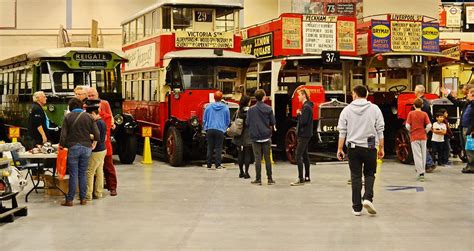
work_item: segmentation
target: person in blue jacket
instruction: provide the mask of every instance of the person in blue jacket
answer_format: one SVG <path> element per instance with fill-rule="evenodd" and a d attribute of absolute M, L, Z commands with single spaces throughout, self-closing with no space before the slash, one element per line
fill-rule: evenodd
<path fill-rule="evenodd" d="M 228 106 L 222 102 L 221 102 L 223 95 L 221 91 L 215 91 L 214 96 L 215 102 L 211 103 L 206 107 L 203 120 L 204 126 L 204 130 L 206 131 L 207 145 L 207 168 L 211 169 L 212 165 L 212 155 L 215 150 L 215 165 L 216 169 L 222 168 L 221 163 L 223 143 L 224 139 L 224 135 L 230 123 L 230 112 Z"/>

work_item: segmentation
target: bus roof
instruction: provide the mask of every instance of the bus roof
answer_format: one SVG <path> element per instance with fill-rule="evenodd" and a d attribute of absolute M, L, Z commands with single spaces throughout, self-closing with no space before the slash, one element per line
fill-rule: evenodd
<path fill-rule="evenodd" d="M 73 51 L 82 52 L 109 52 L 114 53 L 123 59 L 125 59 L 125 56 L 123 52 L 116 50 L 112 50 L 100 48 L 75 47 L 64 47 L 66 48 L 61 48 L 41 49 L 33 51 L 23 54 L 8 58 L 0 61 L 0 67 L 18 63 L 30 60 L 34 60 L 44 58 L 57 58 L 66 56 L 69 53 Z"/>
<path fill-rule="evenodd" d="M 228 58 L 241 59 L 255 59 L 255 56 L 236 52 L 223 50 L 222 56 L 216 55 L 215 51 L 212 49 L 187 49 L 189 50 L 184 50 L 169 52 L 165 54 L 163 58 L 165 59 L 182 58 L 223 58 L 230 59 Z"/>
<path fill-rule="evenodd" d="M 121 26 L 122 25 L 129 22 L 134 19 L 147 13 L 162 6 L 193 6 L 200 7 L 198 6 L 209 7 L 225 7 L 243 9 L 243 5 L 237 0 L 198 0 L 200 1 L 192 0 L 157 0 L 157 3 L 153 4 L 133 15 L 121 22 Z"/>

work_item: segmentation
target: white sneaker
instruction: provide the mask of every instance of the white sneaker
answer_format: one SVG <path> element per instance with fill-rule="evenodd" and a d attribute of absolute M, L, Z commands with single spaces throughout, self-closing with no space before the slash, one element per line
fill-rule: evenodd
<path fill-rule="evenodd" d="M 357 212 L 353 210 L 352 211 L 355 217 L 356 216 L 361 216 L 361 211 Z"/>
<path fill-rule="evenodd" d="M 376 210 L 372 202 L 368 200 L 364 200 L 363 203 L 364 208 L 368 211 L 369 214 L 376 214 Z"/>

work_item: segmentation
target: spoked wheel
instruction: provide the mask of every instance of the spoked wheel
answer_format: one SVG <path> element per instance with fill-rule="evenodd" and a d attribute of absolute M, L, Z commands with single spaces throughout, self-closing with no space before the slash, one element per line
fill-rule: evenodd
<path fill-rule="evenodd" d="M 287 159 L 293 164 L 296 164 L 296 159 L 295 155 L 296 153 L 297 141 L 296 128 L 292 127 L 287 132 L 285 136 L 285 151 Z"/>
<path fill-rule="evenodd" d="M 395 148 L 397 157 L 399 161 L 405 164 L 409 164 L 413 162 L 413 155 L 412 153 L 410 140 L 409 133 L 406 129 L 401 129 L 397 132 L 395 140 Z"/>
<path fill-rule="evenodd" d="M 175 127 L 170 127 L 168 130 L 166 140 L 166 149 L 167 159 L 172 166 L 178 166 L 182 165 L 183 161 L 183 143 L 182 139 L 181 134 Z"/>

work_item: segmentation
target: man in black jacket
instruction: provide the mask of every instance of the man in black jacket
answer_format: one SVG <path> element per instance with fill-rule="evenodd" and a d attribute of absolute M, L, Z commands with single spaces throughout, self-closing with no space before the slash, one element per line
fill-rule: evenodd
<path fill-rule="evenodd" d="M 298 180 L 290 184 L 293 186 L 304 185 L 305 182 L 310 182 L 310 165 L 308 153 L 308 147 L 310 140 L 313 135 L 313 109 L 314 105 L 309 99 L 309 91 L 305 89 L 299 89 L 298 92 L 298 97 L 299 101 L 303 104 L 302 109 L 297 111 L 298 118 L 297 129 L 297 139 L 296 158 L 298 170 Z M 304 164 L 305 174 L 303 179 L 303 162 Z"/>
<path fill-rule="evenodd" d="M 264 157 L 266 166 L 266 170 L 269 186 L 275 183 L 272 177 L 272 166 L 270 156 L 271 141 L 272 131 L 276 121 L 271 107 L 264 103 L 265 91 L 262 89 L 258 89 L 255 93 L 257 103 L 248 110 L 246 124 L 249 128 L 250 136 L 252 140 L 252 145 L 255 158 L 256 179 L 250 183 L 254 184 L 261 185 L 261 168 L 262 152 Z"/>
<path fill-rule="evenodd" d="M 463 141 L 461 143 L 464 148 L 466 140 L 467 135 L 473 136 L 474 122 L 474 88 L 469 85 L 468 93 L 465 99 L 457 99 L 452 95 L 449 89 L 442 88 L 441 92 L 442 91 L 453 104 L 462 109 L 461 118 L 461 126 L 460 128 L 462 132 L 462 137 Z M 474 173 L 474 151 L 466 151 L 468 160 L 468 164 L 462 169 L 462 173 Z"/>
<path fill-rule="evenodd" d="M 34 140 L 34 145 L 42 145 L 48 141 L 48 124 L 49 122 L 44 110 L 43 111 L 43 106 L 45 106 L 47 101 L 47 97 L 43 91 L 38 91 L 33 94 L 33 102 L 31 110 L 29 116 L 29 133 L 30 137 Z"/>

